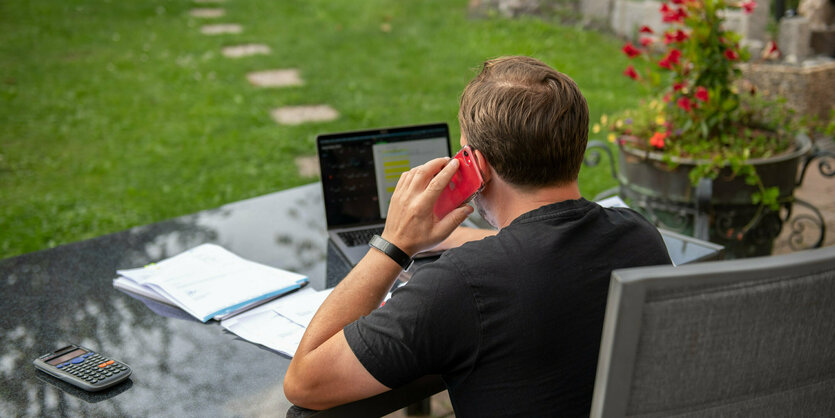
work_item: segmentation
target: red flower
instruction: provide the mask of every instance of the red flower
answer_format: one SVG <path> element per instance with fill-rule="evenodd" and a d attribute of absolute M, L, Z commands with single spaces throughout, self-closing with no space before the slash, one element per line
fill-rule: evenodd
<path fill-rule="evenodd" d="M 762 56 L 763 59 L 779 59 L 781 55 L 781 51 L 779 49 L 775 41 L 769 41 L 763 51 Z"/>
<path fill-rule="evenodd" d="M 666 93 L 663 97 L 662 99 L 665 103 L 669 103 L 671 99 L 671 97 L 670 93 Z"/>
<path fill-rule="evenodd" d="M 641 51 L 634 46 L 631 42 L 628 42 L 622 49 L 622 50 L 629 58 L 633 58 L 641 54 Z"/>
<path fill-rule="evenodd" d="M 680 63 L 681 51 L 677 49 L 671 49 L 669 53 L 665 57 L 660 60 L 658 64 L 663 68 L 670 70 L 672 70 L 673 65 Z"/>
<path fill-rule="evenodd" d="M 639 32 L 642 33 L 654 34 L 654 32 L 649 26 L 645 25 L 640 28 Z"/>
<path fill-rule="evenodd" d="M 674 64 L 678 64 L 680 58 L 682 54 L 680 50 L 676 49 L 671 49 L 669 53 L 668 52 L 668 57 Z"/>
<path fill-rule="evenodd" d="M 672 0 L 670 1 L 674 4 L 680 5 L 685 3 L 685 1 L 683 0 Z"/>
<path fill-rule="evenodd" d="M 654 39 L 650 37 L 641 37 L 640 40 L 640 44 L 644 47 L 646 47 L 650 45 L 654 42 Z"/>
<path fill-rule="evenodd" d="M 638 74 L 632 65 L 629 65 L 623 73 L 625 75 L 633 79 L 633 80 L 637 80 L 639 79 L 639 75 Z"/>
<path fill-rule="evenodd" d="M 650 145 L 659 149 L 663 148 L 665 144 L 665 140 L 668 135 L 667 133 L 655 132 L 653 136 L 651 137 L 649 141 Z"/>
<path fill-rule="evenodd" d="M 687 33 L 680 29 L 674 31 L 664 32 L 664 43 L 669 44 L 675 42 L 682 42 L 686 41 L 689 37 Z"/>
<path fill-rule="evenodd" d="M 739 58 L 739 56 L 737 52 L 732 49 L 726 49 L 724 53 L 725 57 L 729 60 L 733 61 Z"/>
<path fill-rule="evenodd" d="M 686 87 L 686 82 L 679 82 L 673 84 L 674 91 L 678 91 L 684 89 L 682 88 Z"/>
<path fill-rule="evenodd" d="M 746 14 L 752 14 L 756 6 L 756 2 L 752 0 L 748 1 L 742 2 L 740 6 Z"/>
<path fill-rule="evenodd" d="M 672 9 L 665 3 L 663 3 L 659 11 L 662 13 L 662 21 L 666 23 L 682 23 L 684 19 L 687 15 L 683 8 Z"/>
<path fill-rule="evenodd" d="M 678 107 L 688 112 L 692 110 L 693 105 L 689 98 L 683 96 L 683 97 L 679 98 L 677 102 Z"/>
<path fill-rule="evenodd" d="M 709 94 L 708 90 L 704 87 L 702 86 L 698 86 L 695 93 L 695 98 L 702 101 L 703 102 L 707 102 L 709 99 Z"/>

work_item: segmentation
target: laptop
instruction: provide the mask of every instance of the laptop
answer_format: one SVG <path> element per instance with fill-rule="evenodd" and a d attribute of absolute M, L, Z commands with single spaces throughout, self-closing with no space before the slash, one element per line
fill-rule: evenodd
<path fill-rule="evenodd" d="M 352 267 L 365 255 L 369 248 L 368 242 L 373 235 L 382 233 L 391 198 L 399 177 L 403 172 L 436 158 L 451 155 L 448 124 L 444 123 L 429 124 L 317 135 L 316 141 L 321 173 L 324 203 L 329 238 Z"/>

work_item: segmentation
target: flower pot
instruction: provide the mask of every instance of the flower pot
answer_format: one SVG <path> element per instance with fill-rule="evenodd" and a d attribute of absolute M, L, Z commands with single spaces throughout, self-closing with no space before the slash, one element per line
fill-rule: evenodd
<path fill-rule="evenodd" d="M 690 171 L 698 164 L 697 160 L 672 157 L 672 165 L 662 159 L 662 153 L 636 149 L 628 146 L 624 141 L 619 141 L 619 169 L 617 174 L 621 195 L 631 200 L 633 206 L 662 226 L 717 243 L 725 245 L 727 258 L 767 255 L 771 253 L 774 240 L 780 232 L 782 221 L 779 212 L 752 203 L 751 196 L 758 188 L 746 184 L 743 176 L 733 176 L 731 169 L 727 166 L 714 181 L 703 183 L 698 187 L 692 185 L 689 176 Z M 812 149 L 811 141 L 804 135 L 798 135 L 793 149 L 783 154 L 767 158 L 747 160 L 755 168 L 766 188 L 777 186 L 779 190 L 779 201 L 791 205 L 794 189 L 797 184 L 798 168 Z"/>

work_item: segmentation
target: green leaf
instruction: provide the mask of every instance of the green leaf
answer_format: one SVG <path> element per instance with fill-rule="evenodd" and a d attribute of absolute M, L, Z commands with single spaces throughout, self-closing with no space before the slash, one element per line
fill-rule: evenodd
<path fill-rule="evenodd" d="M 723 111 L 728 112 L 732 110 L 736 107 L 736 101 L 730 98 L 726 99 L 722 102 L 722 107 L 721 107 Z"/>
<path fill-rule="evenodd" d="M 775 186 L 763 189 L 762 192 L 756 192 L 752 194 L 752 203 L 757 204 L 761 204 L 768 207 L 770 209 L 775 211 L 779 210 L 779 188 Z"/>

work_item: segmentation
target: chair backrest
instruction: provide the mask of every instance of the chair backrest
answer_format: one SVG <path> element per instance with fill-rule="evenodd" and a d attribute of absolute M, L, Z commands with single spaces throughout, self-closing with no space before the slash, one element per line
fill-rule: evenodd
<path fill-rule="evenodd" d="M 694 264 L 677 267 L 648 267 L 618 270 L 612 274 L 592 406 L 592 417 L 655 416 L 835 416 L 835 246 L 788 255 Z"/>

